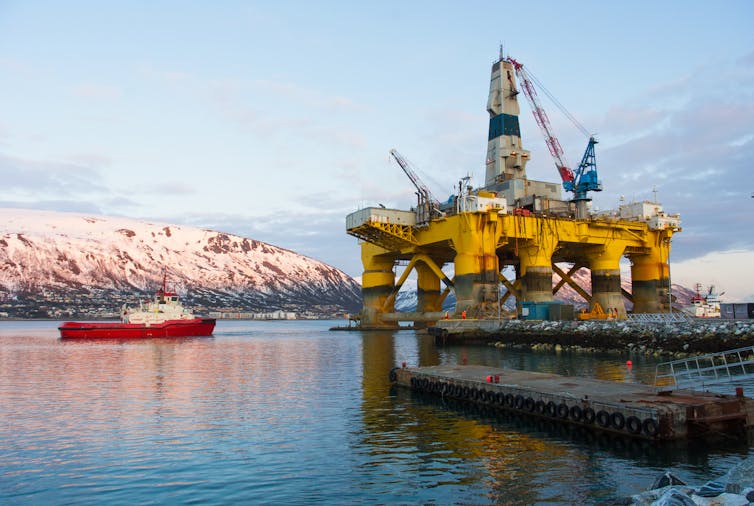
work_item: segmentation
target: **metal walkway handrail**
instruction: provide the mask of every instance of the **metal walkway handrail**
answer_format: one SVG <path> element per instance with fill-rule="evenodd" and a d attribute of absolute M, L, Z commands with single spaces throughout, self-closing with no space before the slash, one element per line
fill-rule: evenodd
<path fill-rule="evenodd" d="M 754 384 L 754 346 L 746 347 L 661 363 L 656 366 L 655 384 L 658 388 L 667 390 L 677 388 L 721 391 L 720 385 L 730 386 L 732 385 L 741 386 Z"/>

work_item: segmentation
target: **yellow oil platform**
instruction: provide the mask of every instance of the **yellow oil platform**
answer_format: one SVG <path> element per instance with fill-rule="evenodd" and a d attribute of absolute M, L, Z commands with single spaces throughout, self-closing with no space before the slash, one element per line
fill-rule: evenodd
<path fill-rule="evenodd" d="M 539 103 L 529 75 L 518 61 L 501 56 L 492 66 L 488 107 L 490 113 L 485 186 L 474 189 L 462 178 L 455 195 L 440 204 L 397 152 L 391 152 L 418 190 L 418 205 L 410 211 L 369 206 L 346 216 L 347 233 L 360 239 L 363 266 L 361 328 L 388 328 L 397 326 L 399 321 L 413 321 L 416 326 L 430 326 L 443 316 L 441 304 L 451 289 L 457 296 L 454 317 L 497 318 L 500 305 L 513 295 L 519 305 L 523 302 L 547 303 L 565 283 L 573 287 L 593 308 L 597 303 L 623 319 L 626 315 L 624 297 L 633 303 L 633 313 L 667 312 L 669 292 L 669 255 L 672 235 L 680 230 L 680 216 L 666 214 L 656 202 L 639 202 L 622 205 L 614 212 L 598 214 L 589 212 L 587 191 L 600 191 L 594 160 L 594 138 L 590 141 L 580 167 L 573 172 L 563 160 L 561 148 Z M 525 168 L 531 154 L 520 143 L 518 94 L 521 90 L 529 101 L 563 181 L 562 187 L 575 194 L 570 200 L 561 197 L 561 184 L 527 179 Z M 418 298 L 416 313 L 395 312 L 395 297 L 409 274 L 416 271 Z M 631 261 L 632 293 L 621 288 L 620 259 L 625 256 Z M 591 270 L 591 295 L 571 278 L 580 267 Z M 515 267 L 516 279 L 507 279 L 502 272 L 507 265 Z M 398 280 L 394 268 L 399 262 L 406 266 Z M 452 280 L 443 270 L 444 265 L 453 263 Z M 553 287 L 553 272 L 559 275 L 559 282 Z"/>

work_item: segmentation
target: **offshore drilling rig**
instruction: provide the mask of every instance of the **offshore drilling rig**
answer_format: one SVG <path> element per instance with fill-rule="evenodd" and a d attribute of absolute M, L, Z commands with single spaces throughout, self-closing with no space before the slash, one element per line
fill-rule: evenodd
<path fill-rule="evenodd" d="M 412 321 L 416 327 L 430 326 L 443 317 L 442 303 L 452 289 L 457 299 L 453 317 L 496 318 L 503 303 L 513 295 L 519 308 L 523 302 L 546 303 L 567 283 L 594 308 L 597 304 L 614 312 L 620 318 L 626 318 L 625 298 L 633 303 L 633 313 L 655 313 L 669 310 L 669 257 L 672 234 L 680 231 L 680 216 L 666 214 L 658 203 L 645 201 L 621 205 L 617 211 L 598 215 L 590 212 L 588 192 L 602 190 L 597 174 L 594 149 L 596 142 L 592 136 L 579 166 L 573 171 L 564 160 L 563 152 L 536 93 L 535 80 L 523 65 L 501 53 L 499 59 L 493 63 L 487 109 L 490 116 L 484 187 L 473 188 L 466 177 L 459 183 L 456 194 L 440 203 L 396 150 L 390 152 L 416 187 L 417 205 L 409 210 L 366 207 L 346 216 L 347 233 L 360 239 L 363 266 L 361 328 L 392 328 L 400 321 Z M 562 184 L 528 179 L 525 171 L 531 153 L 523 148 L 520 135 L 518 94 L 523 90 L 562 180 Z M 417 307 L 415 312 L 395 312 L 395 297 L 412 270 L 417 274 Z M 622 256 L 631 261 L 631 293 L 621 288 L 620 263 Z M 591 270 L 591 294 L 571 278 L 581 267 Z M 509 266 L 515 267 L 515 279 L 507 279 L 502 271 Z M 396 280 L 395 265 L 406 264 L 401 276 Z M 453 263 L 452 279 L 443 270 L 444 265 Z M 561 187 L 574 195 L 569 199 L 561 198 Z M 553 272 L 561 278 L 553 287 Z"/>

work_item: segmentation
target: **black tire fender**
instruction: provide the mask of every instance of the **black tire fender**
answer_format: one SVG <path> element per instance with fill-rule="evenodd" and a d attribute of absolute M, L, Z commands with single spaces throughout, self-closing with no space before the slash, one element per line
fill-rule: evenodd
<path fill-rule="evenodd" d="M 534 410 L 535 404 L 535 402 L 533 398 L 529 397 L 527 397 L 525 401 L 525 409 L 530 412 Z"/>
<path fill-rule="evenodd" d="M 659 426 L 656 420 L 650 418 L 646 418 L 642 423 L 642 428 L 645 434 L 650 437 L 655 437 L 659 432 Z"/>
<path fill-rule="evenodd" d="M 607 428 L 610 424 L 610 415 L 607 411 L 603 410 L 601 410 L 596 413 L 596 420 L 598 424 L 599 425 L 604 428 Z"/>
<path fill-rule="evenodd" d="M 576 405 L 570 407 L 569 411 L 569 415 L 572 420 L 576 422 L 581 422 L 583 417 L 583 412 L 580 406 Z"/>
<path fill-rule="evenodd" d="M 625 426 L 625 416 L 620 412 L 613 412 L 610 416 L 610 423 L 612 427 L 618 430 L 622 430 Z"/>
<path fill-rule="evenodd" d="M 515 396 L 511 393 L 509 393 L 505 395 L 505 402 L 508 407 L 513 408 L 516 406 Z"/>
<path fill-rule="evenodd" d="M 638 417 L 634 416 L 629 416 L 626 420 L 626 424 L 627 430 L 633 434 L 640 434 L 642 430 L 642 422 Z"/>
<path fill-rule="evenodd" d="M 549 401 L 546 406 L 546 411 L 549 416 L 554 417 L 556 416 L 557 412 L 557 406 L 553 401 Z"/>
<path fill-rule="evenodd" d="M 519 394 L 515 396 L 515 407 L 520 410 L 522 410 L 525 406 L 525 400 L 523 396 Z"/>
<path fill-rule="evenodd" d="M 396 367 L 394 367 L 390 370 L 389 375 L 389 380 L 390 382 L 394 382 L 397 381 L 397 373 L 396 371 L 400 368 Z"/>
<path fill-rule="evenodd" d="M 557 406 L 557 416 L 562 419 L 567 419 L 569 415 L 569 407 L 564 403 L 562 403 Z"/>

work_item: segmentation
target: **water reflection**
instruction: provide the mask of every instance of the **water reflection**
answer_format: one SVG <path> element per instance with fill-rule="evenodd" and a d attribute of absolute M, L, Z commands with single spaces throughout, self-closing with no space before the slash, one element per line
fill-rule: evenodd
<path fill-rule="evenodd" d="M 388 463 L 402 474 L 412 476 L 412 486 L 420 488 L 442 487 L 448 498 L 462 498 L 461 502 L 529 504 L 543 502 L 571 503 L 598 502 L 631 495 L 644 489 L 665 469 L 681 465 L 691 471 L 688 480 L 702 482 L 714 477 L 721 461 L 730 463 L 748 454 L 751 436 L 714 442 L 715 450 L 697 442 L 677 442 L 660 444 L 597 433 L 568 425 L 512 413 L 473 407 L 464 403 L 390 387 L 387 378 L 390 368 L 402 365 L 477 364 L 570 375 L 576 374 L 606 380 L 650 383 L 654 381 L 655 360 L 634 356 L 630 368 L 624 356 L 577 353 L 530 352 L 481 346 L 450 346 L 436 348 L 428 336 L 407 336 L 404 332 L 364 334 L 363 415 L 367 432 L 359 444 L 380 450 L 372 456 L 375 465 Z M 407 496 L 397 492 L 393 499 L 402 500 Z M 378 363 L 373 360 L 374 353 L 383 358 Z"/>
<path fill-rule="evenodd" d="M 214 338 L 160 339 L 137 341 L 59 341 L 54 322 L 0 325 L 0 503 L 241 503 L 452 503 L 597 502 L 643 490 L 664 468 L 681 465 L 681 478 L 701 482 L 748 453 L 748 443 L 712 451 L 690 447 L 646 447 L 600 439 L 560 426 L 513 415 L 474 410 L 464 405 L 392 389 L 387 375 L 393 366 L 462 363 L 525 368 L 546 372 L 587 374 L 603 378 L 645 381 L 653 375 L 653 364 L 635 359 L 631 372 L 626 370 L 624 357 L 524 352 L 481 346 L 435 347 L 430 338 L 407 331 L 357 333 L 327 332 L 331 322 L 219 322 Z"/>

